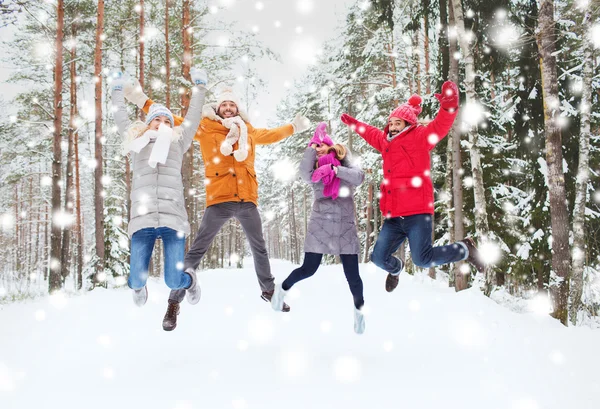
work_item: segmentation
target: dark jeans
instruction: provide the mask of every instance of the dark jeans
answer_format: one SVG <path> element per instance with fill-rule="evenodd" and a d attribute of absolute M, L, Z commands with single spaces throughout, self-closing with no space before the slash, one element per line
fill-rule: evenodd
<path fill-rule="evenodd" d="M 354 304 L 356 308 L 360 308 L 364 305 L 363 290 L 363 283 L 359 273 L 358 255 L 353 254 L 349 255 L 340 255 L 344 272 L 354 299 Z M 315 274 L 321 262 L 323 254 L 309 252 L 305 254 L 302 266 L 294 270 L 286 279 L 282 284 L 282 288 L 287 291 L 296 283 L 310 277 Z"/>
<path fill-rule="evenodd" d="M 262 291 L 272 291 L 274 287 L 274 279 L 271 273 L 270 264 L 262 230 L 262 223 L 256 204 L 249 202 L 224 202 L 207 207 L 201 221 L 200 226 L 191 247 L 185 256 L 184 263 L 184 270 L 191 268 L 195 270 L 198 266 L 213 240 L 224 224 L 234 217 L 240 222 L 248 240 L 253 257 L 256 274 Z M 171 291 L 169 299 L 180 302 L 185 298 L 185 290 Z"/>
<path fill-rule="evenodd" d="M 450 263 L 466 259 L 468 255 L 467 247 L 463 243 L 458 243 L 437 247 L 432 247 L 432 214 L 419 214 L 410 216 L 390 218 L 385 220 L 371 256 L 371 261 L 379 267 L 391 274 L 397 274 L 403 269 L 403 263 L 397 258 L 392 255 L 402 244 L 408 237 L 412 261 L 415 265 L 424 268 Z"/>

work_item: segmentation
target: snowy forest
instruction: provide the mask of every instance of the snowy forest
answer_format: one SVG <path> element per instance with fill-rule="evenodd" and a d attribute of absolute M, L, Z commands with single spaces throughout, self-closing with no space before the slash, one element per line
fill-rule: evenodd
<path fill-rule="evenodd" d="M 290 86 L 269 126 L 287 124 L 299 110 L 312 121 L 310 130 L 257 150 L 260 210 L 270 258 L 301 264 L 312 192 L 297 175 L 298 164 L 315 125 L 326 120 L 331 134 L 348 146 L 367 176 L 354 197 L 361 248 L 360 263 L 367 263 L 383 221 L 378 202 L 379 186 L 383 178 L 381 155 L 339 121 L 343 113 L 383 129 L 390 111 L 416 93 L 424 98 L 423 123 L 430 121 L 440 105 L 434 96 L 447 78 L 459 84 L 460 111 L 451 133 L 430 153 L 435 194 L 434 245 L 444 245 L 469 236 L 475 238 L 489 265 L 482 275 L 461 262 L 424 271 L 412 264 L 408 245 L 398 251 L 407 264 L 405 274 L 426 274 L 460 291 L 474 287 L 493 299 L 495 294 L 525 299 L 546 295 L 551 303 L 550 314 L 564 325 L 600 324 L 600 94 L 598 51 L 600 47 L 600 2 L 596 0 L 425 0 L 421 1 L 357 0 L 347 8 L 336 29 L 306 73 Z M 7 303 L 57 292 L 84 293 L 99 288 L 127 287 L 129 240 L 126 232 L 130 211 L 131 172 L 112 116 L 109 92 L 113 71 L 127 72 L 137 77 L 149 97 L 183 116 L 190 100 L 190 68 L 199 64 L 209 72 L 208 101 L 222 84 L 234 85 L 249 109 L 269 79 L 255 68 L 255 60 L 279 57 L 252 32 L 241 31 L 221 19 L 218 2 L 182 0 L 11 0 L 0 2 L 0 34 L 9 27 L 17 28 L 11 41 L 3 40 L 4 62 L 15 68 L 4 81 L 20 85 L 19 95 L 9 100 L 0 95 L 2 112 L 11 107 L 15 114 L 0 117 L 0 303 Z M 244 233 L 236 221 L 221 229 L 200 268 L 239 268 L 250 254 Z M 195 142 L 187 153 L 182 172 L 191 231 L 196 232 L 205 207 L 204 175 L 199 145 Z M 153 255 L 150 275 L 160 277 L 163 263 L 160 243 Z M 226 41 L 208 42 L 210 33 L 227 33 Z M 130 104 L 131 117 L 144 115 Z M 327 256 L 327 264 L 340 263 L 336 257 Z"/>

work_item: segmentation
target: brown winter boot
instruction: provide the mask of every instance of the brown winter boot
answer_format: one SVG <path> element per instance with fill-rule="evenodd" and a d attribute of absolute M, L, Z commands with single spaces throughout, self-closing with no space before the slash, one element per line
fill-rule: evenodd
<path fill-rule="evenodd" d="M 271 299 L 274 293 L 274 290 L 267 292 L 262 292 L 261 298 L 264 300 L 268 302 L 271 302 Z M 284 302 L 283 304 L 282 311 L 285 312 L 289 312 L 291 307 Z"/>
<path fill-rule="evenodd" d="M 484 273 L 485 266 L 481 258 L 478 250 L 475 246 L 475 244 L 472 238 L 466 238 L 460 241 L 465 244 L 468 250 L 468 256 L 466 260 L 468 262 L 476 268 L 480 273 Z"/>
<path fill-rule="evenodd" d="M 385 288 L 387 292 L 392 292 L 397 286 L 399 282 L 399 276 L 400 274 L 393 275 L 388 273 L 385 283 Z"/>
<path fill-rule="evenodd" d="M 163 319 L 163 330 L 167 331 L 171 331 L 175 329 L 177 324 L 177 316 L 180 311 L 180 305 L 178 301 L 168 300 L 168 306 L 167 311 Z"/>

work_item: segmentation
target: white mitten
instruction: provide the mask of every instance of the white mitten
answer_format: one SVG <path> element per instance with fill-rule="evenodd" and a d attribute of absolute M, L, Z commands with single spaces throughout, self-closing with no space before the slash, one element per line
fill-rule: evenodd
<path fill-rule="evenodd" d="M 294 133 L 297 133 L 302 132 L 306 130 L 310 127 L 310 122 L 307 117 L 300 115 L 302 114 L 297 114 L 292 122 L 292 124 L 294 128 Z"/>
<path fill-rule="evenodd" d="M 125 98 L 136 105 L 138 108 L 142 109 L 149 98 L 143 91 L 141 86 L 138 80 L 134 77 L 126 76 L 124 79 L 123 90 Z"/>
<path fill-rule="evenodd" d="M 200 68 L 194 67 L 190 69 L 190 74 L 192 81 L 192 83 L 197 86 L 200 85 L 206 86 L 207 84 L 207 74 L 205 70 Z"/>

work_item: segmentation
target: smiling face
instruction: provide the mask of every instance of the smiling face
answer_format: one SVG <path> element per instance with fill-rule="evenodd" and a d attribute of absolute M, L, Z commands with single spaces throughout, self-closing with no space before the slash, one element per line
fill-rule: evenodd
<path fill-rule="evenodd" d="M 217 114 L 221 117 L 224 118 L 228 118 L 233 117 L 238 115 L 238 108 L 237 106 L 234 102 L 230 101 L 223 101 L 219 106 L 217 110 Z"/>
<path fill-rule="evenodd" d="M 316 147 L 317 158 L 319 158 L 325 155 L 329 152 L 329 149 L 332 148 L 328 145 L 323 143 L 322 145 Z"/>
<path fill-rule="evenodd" d="M 164 116 L 158 116 L 152 120 L 149 125 L 149 129 L 154 130 L 158 130 L 159 126 L 162 124 L 164 124 L 170 127 L 172 127 L 172 126 L 168 117 Z"/>
<path fill-rule="evenodd" d="M 406 121 L 402 119 L 395 117 L 391 117 L 388 122 L 389 128 L 389 133 L 393 136 L 395 136 L 401 132 L 407 125 Z"/>

